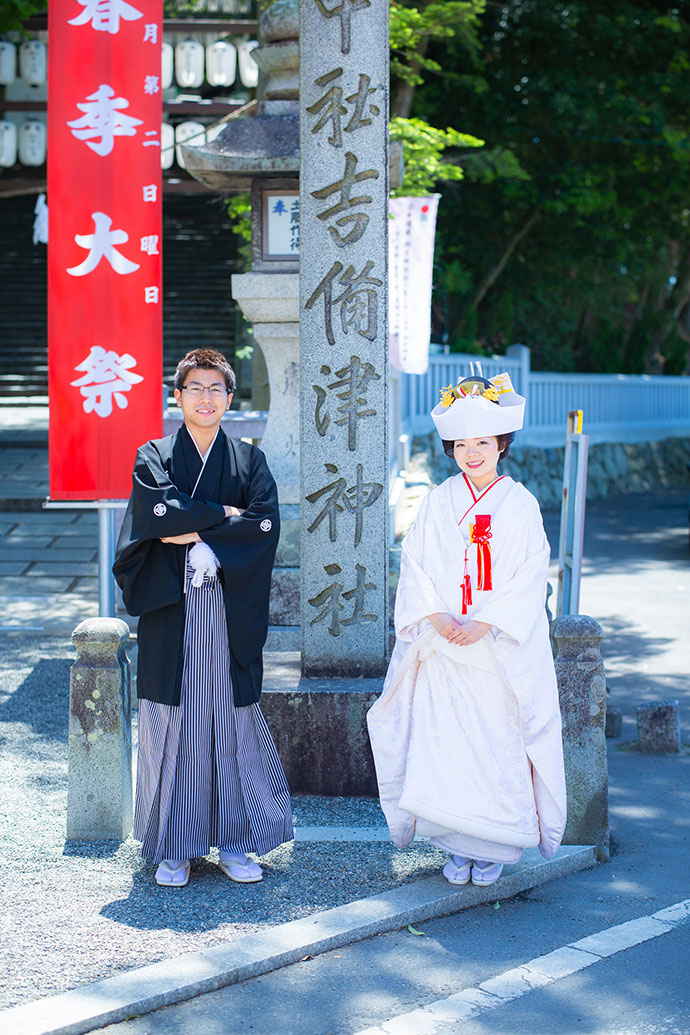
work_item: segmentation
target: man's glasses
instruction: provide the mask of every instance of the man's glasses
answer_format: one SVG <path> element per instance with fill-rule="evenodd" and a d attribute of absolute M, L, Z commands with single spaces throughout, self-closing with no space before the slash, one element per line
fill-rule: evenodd
<path fill-rule="evenodd" d="M 228 391 L 225 387 L 217 386 L 208 387 L 194 384 L 187 386 L 182 386 L 182 390 L 188 391 L 189 395 L 196 398 L 203 396 L 207 392 L 209 392 L 212 398 L 219 398 L 227 396 Z"/>

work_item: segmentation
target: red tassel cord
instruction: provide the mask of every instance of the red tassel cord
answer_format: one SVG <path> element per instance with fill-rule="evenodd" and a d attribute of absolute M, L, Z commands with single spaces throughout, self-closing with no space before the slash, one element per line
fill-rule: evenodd
<path fill-rule="evenodd" d="M 466 548 L 465 552 L 464 563 L 464 574 L 462 582 L 462 614 L 464 615 L 468 613 L 468 607 L 472 605 L 471 578 L 468 569 L 468 552 Z"/>
<path fill-rule="evenodd" d="M 477 515 L 475 517 L 475 523 L 470 525 L 470 542 L 477 544 L 477 565 L 478 569 L 477 590 L 492 590 L 492 570 L 490 540 L 492 536 L 491 527 L 491 515 Z"/>

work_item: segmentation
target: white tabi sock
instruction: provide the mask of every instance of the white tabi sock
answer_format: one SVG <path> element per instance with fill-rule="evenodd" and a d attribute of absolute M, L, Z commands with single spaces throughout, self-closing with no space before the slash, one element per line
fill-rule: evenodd
<path fill-rule="evenodd" d="M 241 865 L 248 865 L 249 860 L 246 854 L 239 852 L 232 852 L 220 849 L 219 850 L 219 857 L 222 862 L 227 864 L 230 863 L 235 863 Z"/>

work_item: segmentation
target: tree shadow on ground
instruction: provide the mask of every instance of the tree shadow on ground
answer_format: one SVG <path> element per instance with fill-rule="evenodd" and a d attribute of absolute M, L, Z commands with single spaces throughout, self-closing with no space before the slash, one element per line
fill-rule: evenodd
<path fill-rule="evenodd" d="M 68 704 L 71 661 L 64 659 L 44 659 L 36 662 L 32 670 L 16 690 L 11 691 L 0 705 L 0 723 L 24 723 L 39 737 L 66 742 L 68 734 Z"/>
<path fill-rule="evenodd" d="M 650 635 L 620 616 L 607 616 L 601 620 L 604 636 L 602 642 L 602 655 L 605 666 L 617 667 L 634 659 L 636 664 L 661 655 L 675 643 L 675 638 Z"/>
<path fill-rule="evenodd" d="M 644 568 L 657 562 L 688 565 L 688 491 L 683 489 L 670 489 L 656 493 L 633 494 L 587 502 L 585 517 L 585 535 L 583 553 L 583 575 L 610 572 L 617 570 L 629 572 Z M 554 559 L 558 557 L 560 515 L 558 511 L 550 510 L 544 513 L 544 523 Z"/>

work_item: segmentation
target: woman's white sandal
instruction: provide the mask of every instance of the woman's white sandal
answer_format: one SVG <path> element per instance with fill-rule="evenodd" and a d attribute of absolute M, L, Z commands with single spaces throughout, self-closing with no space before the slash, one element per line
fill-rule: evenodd
<path fill-rule="evenodd" d="M 471 876 L 472 884 L 476 886 L 486 886 L 492 884 L 500 878 L 504 864 L 488 862 L 480 865 L 476 860 L 472 866 L 472 872 Z"/>
<path fill-rule="evenodd" d="M 470 877 L 472 864 L 472 860 L 452 855 L 444 867 L 442 873 L 449 883 L 456 885 L 465 885 L 470 881 Z"/>
<path fill-rule="evenodd" d="M 174 868 L 170 866 L 170 860 L 163 860 L 158 866 L 155 877 L 156 881 L 159 886 L 170 887 L 182 887 L 186 886 L 189 880 L 191 869 L 191 864 L 189 860 L 185 860 L 178 866 Z"/>

